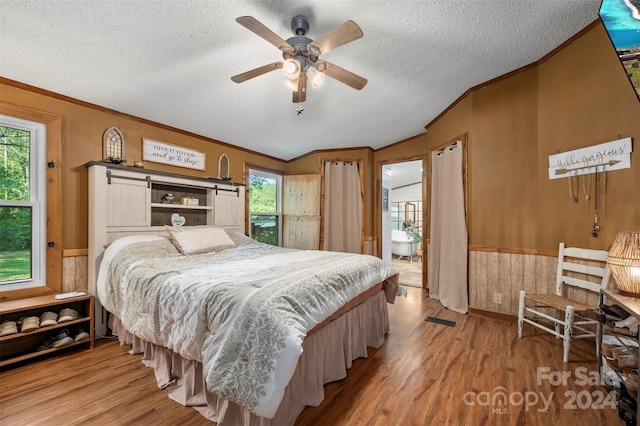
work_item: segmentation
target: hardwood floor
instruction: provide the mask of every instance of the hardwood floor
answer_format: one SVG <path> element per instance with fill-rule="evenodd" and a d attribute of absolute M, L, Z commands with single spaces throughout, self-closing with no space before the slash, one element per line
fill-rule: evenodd
<path fill-rule="evenodd" d="M 574 343 L 568 364 L 562 364 L 562 342 L 527 326 L 523 338 L 518 340 L 516 323 L 470 314 L 465 316 L 446 310 L 436 301 L 428 299 L 420 288 L 407 288 L 409 295 L 390 306 L 391 331 L 381 349 L 369 349 L 369 358 L 356 360 L 346 379 L 325 386 L 325 399 L 320 406 L 305 408 L 296 425 L 516 425 L 623 425 L 616 411 L 608 406 L 591 408 L 602 402 L 605 388 L 583 384 L 585 373 L 597 370 L 592 340 Z M 141 365 L 141 355 L 131 355 L 115 341 L 100 341 L 93 350 L 68 352 L 64 355 L 22 366 L 0 373 L 0 425 L 198 425 L 211 424 L 191 408 L 183 407 L 167 398 L 166 391 L 158 390 L 152 370 Z M 423 321 L 427 315 L 456 321 L 455 328 Z M 490 405 L 502 389 L 507 397 L 506 405 Z M 570 375 L 564 383 L 551 382 L 560 377 L 560 371 Z M 536 375 L 537 368 L 546 368 L 546 374 Z M 571 408 L 572 403 L 582 405 L 590 408 Z M 582 391 L 580 400 L 570 399 Z M 522 403 L 522 395 L 528 399 L 529 405 Z"/>
<path fill-rule="evenodd" d="M 422 261 L 415 260 L 411 261 L 405 258 L 399 259 L 396 257 L 392 257 L 392 263 L 393 265 L 399 273 L 400 281 L 400 285 L 422 288 Z"/>

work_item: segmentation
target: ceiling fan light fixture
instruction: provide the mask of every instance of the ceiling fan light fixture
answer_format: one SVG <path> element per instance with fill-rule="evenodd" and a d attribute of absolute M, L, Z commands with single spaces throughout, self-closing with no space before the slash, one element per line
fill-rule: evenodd
<path fill-rule="evenodd" d="M 323 83 L 324 79 L 324 73 L 321 72 L 314 67 L 310 66 L 306 68 L 305 73 L 313 88 L 315 88 L 319 86 Z"/>
<path fill-rule="evenodd" d="M 286 59 L 283 65 L 283 69 L 286 77 L 290 80 L 297 80 L 301 72 L 300 65 L 298 61 L 294 59 Z"/>
<path fill-rule="evenodd" d="M 298 89 L 298 80 L 292 80 L 288 78 L 287 78 L 283 81 L 283 85 L 292 90 L 293 91 L 297 91 Z"/>

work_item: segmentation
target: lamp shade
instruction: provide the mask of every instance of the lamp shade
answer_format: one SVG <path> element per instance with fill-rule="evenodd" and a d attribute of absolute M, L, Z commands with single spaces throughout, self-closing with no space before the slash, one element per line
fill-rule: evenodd
<path fill-rule="evenodd" d="M 607 262 L 610 270 L 616 282 L 619 292 L 626 295 L 640 298 L 640 232 L 630 232 L 627 231 L 618 233 L 608 253 Z"/>
<path fill-rule="evenodd" d="M 286 77 L 291 80 L 297 80 L 299 76 L 301 71 L 299 62 L 293 59 L 286 59 L 283 64 L 283 69 Z"/>

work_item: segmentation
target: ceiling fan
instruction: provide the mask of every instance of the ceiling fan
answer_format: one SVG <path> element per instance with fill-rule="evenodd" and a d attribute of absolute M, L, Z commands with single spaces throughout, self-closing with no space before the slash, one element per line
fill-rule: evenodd
<path fill-rule="evenodd" d="M 306 101 L 307 80 L 314 87 L 320 84 L 325 74 L 355 89 L 360 90 L 367 84 L 367 79 L 329 62 L 319 59 L 320 55 L 348 43 L 363 37 L 363 32 L 357 24 L 350 20 L 324 35 L 315 41 L 305 36 L 309 29 L 309 22 L 304 16 L 298 15 L 291 20 L 291 28 L 295 35 L 286 40 L 283 39 L 253 17 L 245 16 L 237 18 L 237 22 L 275 46 L 282 51 L 283 61 L 274 62 L 231 77 L 232 81 L 239 83 L 278 69 L 283 69 L 286 77 L 283 83 L 293 91 L 293 102 L 297 103 Z"/>

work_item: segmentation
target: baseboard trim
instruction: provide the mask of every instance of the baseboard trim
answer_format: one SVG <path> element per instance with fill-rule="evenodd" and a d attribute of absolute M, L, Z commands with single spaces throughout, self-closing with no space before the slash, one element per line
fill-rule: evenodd
<path fill-rule="evenodd" d="M 516 315 L 493 311 L 469 307 L 469 312 L 475 314 L 484 316 L 495 319 L 497 319 L 509 322 L 517 322 L 517 317 Z"/>

